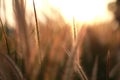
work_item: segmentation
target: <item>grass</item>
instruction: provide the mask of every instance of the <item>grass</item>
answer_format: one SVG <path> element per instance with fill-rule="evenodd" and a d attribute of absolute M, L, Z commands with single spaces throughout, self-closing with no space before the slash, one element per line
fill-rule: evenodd
<path fill-rule="evenodd" d="M 33 17 L 34 22 L 31 22 L 32 20 L 25 19 L 27 18 L 25 5 L 26 5 L 24 1 L 22 0 L 13 0 L 12 3 L 14 15 L 16 26 L 12 33 L 8 33 L 6 29 L 5 28 L 6 24 L 5 26 L 2 22 L 2 19 L 0 19 L 1 25 L 0 23 L 1 28 L 1 32 L 0 37 L 3 39 L 0 39 L 0 53 L 4 53 L 8 55 L 10 59 L 13 59 L 9 62 L 14 62 L 15 64 L 16 65 L 10 64 L 10 66 L 13 66 L 18 67 L 23 76 L 25 80 L 97 80 L 99 75 L 98 74 L 99 66 L 98 68 L 100 62 L 102 61 L 101 56 L 103 55 L 102 59 L 103 58 L 105 57 L 104 53 L 104 49 L 101 49 L 101 44 L 97 43 L 96 35 L 99 40 L 99 36 L 100 36 L 100 39 L 105 38 L 99 34 L 99 31 L 106 29 L 104 28 L 102 30 L 100 27 L 94 28 L 90 30 L 89 29 L 88 27 L 92 25 L 83 25 L 83 26 L 78 33 L 77 33 L 75 20 L 73 20 L 73 30 L 71 25 L 67 24 L 62 16 L 56 9 L 52 8 L 50 8 L 51 13 L 57 18 L 55 20 L 51 18 L 43 12 L 42 14 L 46 20 L 46 24 L 44 24 L 36 17 L 38 17 L 34 2 L 34 0 L 33 1 L 33 13 L 34 15 L 30 17 Z M 105 73 L 106 79 L 104 80 L 109 80 L 109 75 L 111 67 L 110 68 L 111 62 L 110 64 L 111 57 L 110 55 L 114 53 L 114 52 L 110 54 L 109 53 L 107 48 L 108 55 L 105 59 L 107 63 L 105 65 L 108 67 L 105 67 L 106 71 L 106 75 Z M 92 68 L 92 72 L 90 73 L 91 77 L 90 78 L 87 72 L 91 68 L 91 64 L 93 64 Z M 108 42 L 108 45 L 111 41 L 108 38 L 112 39 L 111 36 L 107 36 L 106 42 Z M 89 65 L 89 61 L 93 60 L 93 58 L 91 60 L 91 56 L 94 57 L 95 55 L 94 61 Z M 98 26 L 102 26 L 103 28 L 106 24 L 101 25 L 103 24 L 96 25 L 95 23 L 94 27 Z M 84 55 L 83 55 L 86 51 L 88 53 Z M 83 62 L 86 58 L 87 62 Z M 91 51 L 93 47 L 95 50 Z M 88 66 L 83 65 L 87 63 Z M 111 30 L 111 29 L 106 30 L 108 31 L 107 32 Z M 99 47 L 94 47 L 93 45 L 97 46 Z M 84 46 L 86 50 L 84 52 Z M 106 35 L 105 31 L 103 33 Z M 94 41 L 91 41 L 91 37 L 92 39 Z M 115 43 L 113 43 L 109 44 L 111 45 Z M 114 71 L 115 70 L 111 70 L 111 72 Z M 115 74 L 110 73 L 113 75 Z M 98 51 L 101 50 L 103 51 Z"/>
<path fill-rule="evenodd" d="M 72 31 L 70 27 L 71 27 L 70 25 L 66 24 L 64 20 L 60 14 L 55 10 L 51 8 L 52 12 L 53 10 L 57 16 L 59 21 L 56 21 L 51 19 L 45 15 L 43 14 L 46 18 L 47 19 L 47 23 L 48 24 L 44 25 L 40 22 L 37 21 L 37 17 L 35 8 L 34 1 L 33 3 L 35 18 L 36 25 L 32 24 L 33 25 L 30 25 L 26 23 L 25 14 L 25 10 L 24 5 L 25 5 L 23 1 L 18 1 L 14 0 L 13 3 L 14 16 L 16 21 L 16 25 L 15 36 L 14 36 L 16 40 L 15 40 L 17 44 L 13 43 L 13 45 L 17 45 L 16 48 L 17 57 L 15 56 L 17 58 L 17 62 L 15 59 L 15 61 L 17 65 L 20 69 L 23 74 L 24 77 L 29 80 L 34 80 L 38 78 L 38 77 L 36 76 L 40 74 L 44 76 L 40 76 L 39 78 L 44 78 L 44 80 L 47 80 L 47 78 L 53 79 L 57 79 L 56 75 L 57 76 L 61 75 L 61 80 L 64 73 L 64 69 L 61 68 L 66 66 L 68 54 L 65 52 L 65 48 L 71 51 L 73 42 L 72 35 Z M 42 69 L 41 69 L 44 64 L 46 64 L 45 68 L 45 72 L 40 73 Z M 52 71 L 52 69 L 54 66 L 54 72 L 51 71 L 49 72 L 50 67 Z M 59 73 L 58 70 L 61 69 L 63 72 L 63 73 Z M 48 59 L 48 62 L 44 62 L 44 60 Z M 35 31 L 32 32 L 32 31 L 33 28 Z M 54 65 L 53 67 L 50 66 Z M 31 32 L 33 33 L 31 35 Z M 8 51 L 7 49 L 6 51 Z M 46 70 L 47 68 L 47 72 Z M 36 32 L 38 33 L 35 33 Z M 42 43 L 39 43 L 40 42 Z"/>
<path fill-rule="evenodd" d="M 10 55 L 9 44 L 8 46 L 8 41 L 5 29 L 4 30 L 4 26 L 0 17 L 1 28 L 2 34 L 5 42 L 7 54 Z"/>

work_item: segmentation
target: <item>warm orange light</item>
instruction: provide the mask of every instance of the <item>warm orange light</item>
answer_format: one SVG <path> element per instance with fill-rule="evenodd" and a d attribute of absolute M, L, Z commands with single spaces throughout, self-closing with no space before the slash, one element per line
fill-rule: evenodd
<path fill-rule="evenodd" d="M 109 2 L 113 1 L 115 0 L 34 0 L 35 2 L 36 8 L 39 9 L 43 10 L 43 11 L 47 12 L 48 6 L 49 5 L 57 9 L 58 10 L 59 10 L 66 20 L 71 21 L 73 17 L 73 15 L 75 19 L 80 22 L 86 22 L 97 21 L 101 21 L 99 20 L 103 21 L 103 20 L 105 21 L 112 18 L 112 16 L 110 12 L 108 11 L 107 7 Z M 27 0 L 29 4 L 30 2 L 32 5 L 32 0 Z M 49 12 L 48 10 L 48 14 L 49 16 Z"/>
<path fill-rule="evenodd" d="M 83 22 L 87 22 L 97 20 L 103 20 L 110 19 L 112 17 L 110 12 L 108 11 L 107 7 L 109 2 L 114 1 L 112 0 L 62 0 L 64 1 L 60 0 L 49 0 L 52 5 L 54 5 L 55 8 L 57 6 L 60 10 L 64 17 L 68 19 L 68 20 L 72 19 L 73 15 L 74 16 L 76 20 Z"/>
<path fill-rule="evenodd" d="M 35 4 L 38 17 L 38 19 L 42 21 L 43 19 L 45 24 L 45 20 L 43 14 L 42 16 L 42 12 L 45 12 L 47 16 L 48 15 L 52 16 L 51 18 L 55 17 L 54 16 L 54 14 L 50 12 L 49 6 L 51 6 L 55 8 L 59 11 L 60 11 L 60 12 L 66 20 L 67 22 L 72 21 L 74 15 L 75 20 L 79 22 L 91 22 L 89 23 L 96 21 L 104 21 L 112 19 L 113 16 L 112 15 L 107 9 L 107 6 L 109 2 L 114 1 L 116 0 L 34 0 Z M 7 3 L 11 3 L 12 4 L 12 0 L 6 0 L 7 2 L 6 1 L 6 9 L 7 7 L 6 15 L 8 19 L 8 22 L 13 24 L 14 21 L 11 19 L 13 19 L 10 15 L 10 11 L 12 7 L 9 7 L 13 5 L 7 4 Z M 28 15 L 26 16 L 31 15 L 32 12 L 33 14 L 33 0 L 26 0 L 26 7 Z M 1 13 L 2 15 L 2 10 Z M 12 11 L 11 14 L 12 16 Z"/>

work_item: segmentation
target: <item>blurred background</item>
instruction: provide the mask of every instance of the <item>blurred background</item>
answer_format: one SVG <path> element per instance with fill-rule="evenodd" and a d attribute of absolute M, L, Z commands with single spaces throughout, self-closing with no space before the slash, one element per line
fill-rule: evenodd
<path fill-rule="evenodd" d="M 0 0 L 0 79 L 3 80 L 119 80 L 120 78 L 120 35 L 119 20 L 120 16 L 119 12 L 120 0 Z"/>

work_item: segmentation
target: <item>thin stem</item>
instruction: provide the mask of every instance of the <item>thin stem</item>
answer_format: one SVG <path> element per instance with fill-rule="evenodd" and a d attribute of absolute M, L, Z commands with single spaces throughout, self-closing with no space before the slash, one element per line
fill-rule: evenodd
<path fill-rule="evenodd" d="M 0 27 L 2 27 L 2 31 L 5 42 L 7 50 L 8 55 L 10 55 L 10 51 L 8 42 L 7 37 L 6 31 L 5 30 L 3 26 L 3 24 L 1 19 L 0 17 L 0 22 L 2 26 Z"/>
<path fill-rule="evenodd" d="M 110 68 L 110 50 L 108 50 L 107 57 L 106 70 L 107 74 L 106 72 L 106 76 L 107 80 L 109 80 L 109 76 Z"/>
<path fill-rule="evenodd" d="M 76 29 L 75 18 L 73 16 L 73 24 L 74 36 L 74 40 L 76 40 L 76 35 L 77 37 L 76 33 Z"/>
<path fill-rule="evenodd" d="M 78 45 L 79 43 L 80 47 L 82 47 L 82 43 L 84 39 L 86 32 L 86 27 L 82 27 L 82 28 L 79 34 L 80 38 L 76 39 L 74 45 L 73 43 L 73 48 L 70 55 L 67 63 L 65 76 L 65 80 L 70 80 L 71 78 L 71 76 L 73 72 L 73 64 L 75 59 L 77 48 L 78 50 Z M 82 80 L 88 80 L 84 72 L 80 66 L 79 64 L 79 66 L 77 65 L 79 71 L 81 75 L 79 76 L 82 76 Z M 80 49 L 80 51 L 81 51 L 81 50 Z"/>
<path fill-rule="evenodd" d="M 39 32 L 39 28 L 38 24 L 37 15 L 36 11 L 35 4 L 34 0 L 33 1 L 34 13 L 36 25 L 36 30 L 37 34 L 38 46 L 40 49 L 40 41 Z"/>
<path fill-rule="evenodd" d="M 36 10 L 35 5 L 35 4 L 34 0 L 33 1 L 34 14 L 35 20 L 36 24 L 35 22 L 36 26 L 35 27 L 36 37 L 38 48 L 38 53 L 40 53 L 36 55 L 35 58 L 35 64 L 33 65 L 40 64 L 41 64 L 42 56 L 40 52 L 40 38 L 39 27 L 38 23 Z M 39 71 L 38 69 L 40 69 L 41 65 L 39 66 L 35 66 L 36 68 L 37 72 L 36 70 L 36 73 L 33 74 L 32 79 L 33 80 L 37 77 L 38 73 L 37 75 L 38 72 L 37 71 Z"/>

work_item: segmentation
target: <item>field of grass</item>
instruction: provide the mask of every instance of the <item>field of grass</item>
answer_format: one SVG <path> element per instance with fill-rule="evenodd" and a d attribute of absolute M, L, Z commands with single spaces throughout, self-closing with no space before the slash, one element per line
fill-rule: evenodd
<path fill-rule="evenodd" d="M 33 5 L 34 11 L 32 16 L 30 18 L 34 20 L 31 20 L 26 17 L 26 12 L 24 2 L 23 0 L 13 0 L 13 5 L 12 3 L 13 8 L 14 18 L 16 24 L 15 28 L 10 28 L 6 21 L 4 24 L 3 21 L 1 17 L 0 18 L 0 80 L 104 80 L 119 80 L 120 78 L 120 72 L 119 68 L 120 66 L 119 62 L 120 60 L 118 56 L 120 56 L 118 52 L 118 47 L 120 43 L 120 31 L 117 27 L 114 31 L 114 34 L 112 31 L 113 26 L 116 26 L 116 22 L 114 25 L 114 21 L 109 23 L 102 24 L 98 24 L 90 25 L 84 24 L 80 30 L 78 30 L 76 25 L 71 25 L 67 23 L 59 12 L 53 8 L 50 8 L 50 11 L 55 15 L 55 19 L 53 19 L 48 16 L 44 13 L 42 14 L 47 22 L 45 24 L 37 18 L 38 16 L 36 13 L 36 9 L 33 1 Z M 111 27 L 106 27 L 106 26 L 110 26 Z"/>

